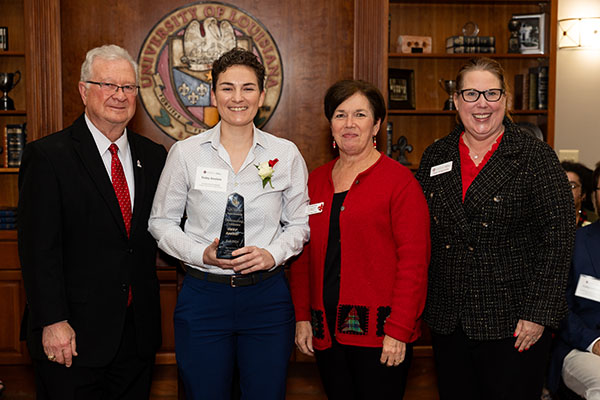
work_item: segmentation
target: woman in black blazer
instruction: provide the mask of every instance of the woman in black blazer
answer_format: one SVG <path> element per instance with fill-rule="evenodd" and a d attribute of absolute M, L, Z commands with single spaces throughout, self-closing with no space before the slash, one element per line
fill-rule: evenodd
<path fill-rule="evenodd" d="M 454 102 L 458 111 L 458 124 L 450 134 L 431 145 L 424 153 L 417 176 L 422 186 L 430 208 L 432 249 L 427 302 L 424 316 L 431 329 L 440 399 L 534 399 L 540 397 L 551 336 L 547 328 L 555 328 L 566 310 L 564 294 L 575 229 L 572 195 L 566 176 L 550 146 L 520 131 L 507 114 L 508 90 L 501 65 L 488 57 L 469 60 L 458 73 Z"/>

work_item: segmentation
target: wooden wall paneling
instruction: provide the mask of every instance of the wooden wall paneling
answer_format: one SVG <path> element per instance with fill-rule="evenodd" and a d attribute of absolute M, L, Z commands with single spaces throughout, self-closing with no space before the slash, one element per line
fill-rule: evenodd
<path fill-rule="evenodd" d="M 0 257 L 0 270 L 20 270 L 20 262 L 18 257 L 17 238 L 16 230 L 0 230 L 0 254 L 2 254 L 2 257 Z M 7 176 L 5 175 L 0 175 L 0 177 Z"/>
<path fill-rule="evenodd" d="M 18 177 L 16 172 L 11 174 L 5 173 L 0 174 L 0 188 L 3 188 L 0 191 L 0 207 L 5 206 L 12 207 L 16 207 L 18 199 L 17 180 Z M 1 125 L 0 128 L 1 135 L 3 135 L 3 128 Z M 0 266 L 2 263 L 2 257 L 0 257 Z"/>
<path fill-rule="evenodd" d="M 387 54 L 389 33 L 388 25 L 389 15 L 389 0 L 355 0 L 354 25 L 354 78 L 370 82 L 380 89 L 387 100 L 387 82 L 388 60 Z M 383 120 L 377 137 L 379 150 L 386 151 L 386 124 Z"/>
<path fill-rule="evenodd" d="M 386 90 L 387 68 L 388 28 L 388 19 L 389 9 L 387 0 L 355 0 L 355 13 L 354 18 L 355 24 L 354 47 L 354 78 L 369 81 L 382 90 Z"/>
<path fill-rule="evenodd" d="M 19 270 L 0 270 L 0 364 L 20 364 L 28 361 L 28 357 L 25 344 L 20 341 L 20 325 L 25 303 L 24 291 L 21 279 L 21 274 Z M 18 263 L 13 267 L 18 268 Z"/>
<path fill-rule="evenodd" d="M 177 299 L 177 278 L 175 269 L 159 269 L 158 274 L 160 285 L 161 314 L 162 344 L 157 354 L 157 364 L 176 364 L 174 353 L 175 351 L 175 342 L 173 328 L 173 315 Z"/>
<path fill-rule="evenodd" d="M 415 349 L 407 379 L 408 381 L 404 398 L 408 400 L 438 400 L 439 398 L 437 391 L 437 377 L 435 369 L 434 360 L 432 355 L 420 355 L 416 348 Z"/>
<path fill-rule="evenodd" d="M 268 132 L 294 141 L 303 155 L 310 170 L 332 159 L 334 154 L 330 147 L 330 135 L 327 121 L 323 115 L 322 103 L 325 90 L 338 79 L 353 77 L 354 3 L 346 0 L 327 1 L 309 0 L 298 2 L 281 2 L 277 0 L 241 0 L 230 3 L 251 14 L 265 25 L 277 43 L 281 54 L 284 72 L 282 96 L 276 111 L 264 128 Z M 87 50 L 100 44 L 114 43 L 125 47 L 136 58 L 146 35 L 162 17 L 189 3 L 181 0 L 166 2 L 139 0 L 124 2 L 113 0 L 90 0 L 82 8 L 78 0 L 61 0 L 63 72 L 63 112 L 65 125 L 70 124 L 83 110 L 76 87 L 79 76 L 79 69 Z M 138 102 L 138 110 L 130 125 L 132 129 L 169 148 L 174 141 L 159 130 Z"/>
<path fill-rule="evenodd" d="M 28 141 L 35 140 L 55 131 L 62 129 L 62 95 L 61 72 L 60 25 L 60 0 L 24 0 L 25 22 L 27 33 L 26 38 L 27 90 L 32 93 L 27 98 L 28 128 Z"/>

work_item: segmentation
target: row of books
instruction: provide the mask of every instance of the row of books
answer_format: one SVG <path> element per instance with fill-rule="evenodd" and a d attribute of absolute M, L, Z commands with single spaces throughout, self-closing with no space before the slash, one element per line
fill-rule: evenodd
<path fill-rule="evenodd" d="M 548 66 L 530 67 L 527 74 L 519 74 L 515 75 L 514 95 L 514 101 L 513 108 L 516 110 L 534 110 L 547 109 L 548 105 Z"/>
<path fill-rule="evenodd" d="M 0 230 L 11 230 L 16 229 L 17 225 L 17 209 L 10 207 L 0 207 Z"/>
<path fill-rule="evenodd" d="M 495 36 L 452 36 L 446 39 L 446 52 L 449 53 L 496 53 L 495 42 Z"/>
<path fill-rule="evenodd" d="M 7 124 L 4 128 L 4 138 L 2 151 L 3 153 L 2 161 L 0 166 L 11 168 L 18 168 L 20 165 L 22 155 L 26 142 L 26 123 L 21 124 Z"/>

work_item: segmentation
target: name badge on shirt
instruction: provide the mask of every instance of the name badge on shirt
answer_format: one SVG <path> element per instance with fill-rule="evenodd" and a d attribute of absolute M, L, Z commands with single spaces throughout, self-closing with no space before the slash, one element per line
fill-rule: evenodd
<path fill-rule="evenodd" d="M 201 190 L 213 191 L 218 192 L 224 192 L 227 190 L 228 174 L 227 169 L 222 169 L 202 167 L 198 167 L 195 180 L 194 189 Z"/>
<path fill-rule="evenodd" d="M 452 161 L 450 161 L 445 163 L 437 165 L 432 167 L 430 173 L 430 177 L 446 173 L 452 170 Z"/>
<path fill-rule="evenodd" d="M 320 202 L 320 203 L 311 204 L 306 207 L 306 215 L 310 215 L 317 214 L 323 212 L 324 208 L 324 202 Z"/>
<path fill-rule="evenodd" d="M 600 302 L 600 279 L 596 278 L 592 276 L 581 274 L 579 279 L 575 293 L 576 296 L 584 298 L 598 302 Z"/>

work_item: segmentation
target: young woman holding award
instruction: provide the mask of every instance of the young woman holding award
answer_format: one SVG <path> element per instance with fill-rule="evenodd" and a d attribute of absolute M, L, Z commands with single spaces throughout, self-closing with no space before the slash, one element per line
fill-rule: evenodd
<path fill-rule="evenodd" d="M 307 170 L 304 160 L 293 143 L 257 129 L 252 122 L 264 100 L 264 68 L 253 53 L 237 48 L 222 55 L 212 66 L 213 104 L 217 107 L 221 120 L 214 128 L 173 145 L 159 183 L 149 223 L 150 231 L 161 249 L 186 264 L 187 273 L 178 299 L 174 317 L 176 356 L 188 399 L 229 399 L 234 365 L 239 367 L 242 399 L 284 399 L 287 364 L 293 347 L 294 312 L 282 265 L 291 257 L 298 254 L 308 238 L 307 195 Z M 187 217 L 182 229 L 181 220 L 185 213 Z"/>

